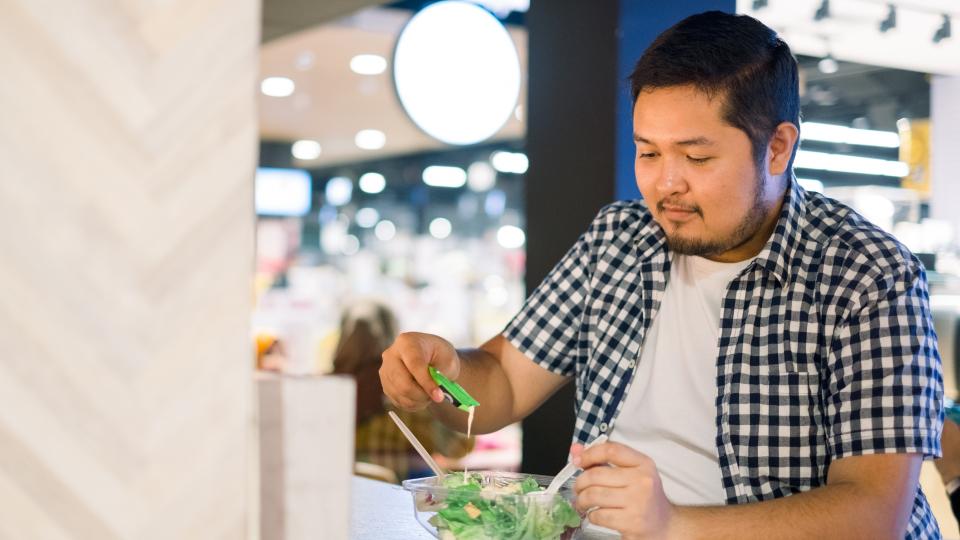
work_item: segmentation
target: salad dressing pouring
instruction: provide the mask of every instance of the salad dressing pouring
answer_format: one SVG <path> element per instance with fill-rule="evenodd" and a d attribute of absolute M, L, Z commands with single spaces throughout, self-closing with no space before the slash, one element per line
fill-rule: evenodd
<path fill-rule="evenodd" d="M 468 439 L 470 438 L 471 434 L 472 425 L 474 417 L 474 414 L 476 406 L 470 406 L 468 409 L 467 430 L 466 433 Z M 464 470 L 464 474 L 468 474 L 468 469 L 465 465 Z"/>
<path fill-rule="evenodd" d="M 467 428 L 467 438 L 471 433 L 474 416 L 474 410 L 479 404 L 463 387 L 446 377 L 432 366 L 428 366 L 428 372 L 439 387 L 446 400 L 456 407 L 468 413 Z"/>

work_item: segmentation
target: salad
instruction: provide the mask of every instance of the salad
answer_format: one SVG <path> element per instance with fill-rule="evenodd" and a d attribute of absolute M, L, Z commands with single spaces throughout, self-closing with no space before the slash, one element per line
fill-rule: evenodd
<path fill-rule="evenodd" d="M 405 482 L 405 487 L 413 491 L 418 512 L 437 512 L 426 521 L 435 528 L 440 540 L 553 540 L 570 538 L 581 524 L 581 519 L 568 500 L 562 495 L 547 496 L 538 479 L 530 475 L 510 475 L 498 473 L 456 472 L 444 476 L 429 479 L 433 485 L 422 490 Z"/>

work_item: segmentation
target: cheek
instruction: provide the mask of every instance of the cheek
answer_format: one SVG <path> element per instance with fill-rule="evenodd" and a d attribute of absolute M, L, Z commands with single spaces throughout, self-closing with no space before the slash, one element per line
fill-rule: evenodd
<path fill-rule="evenodd" d="M 635 175 L 634 177 L 639 190 L 644 199 L 648 200 L 652 200 L 656 192 L 655 184 L 656 180 L 654 176 L 650 174 L 646 167 L 642 166 L 641 164 L 635 163 Z"/>

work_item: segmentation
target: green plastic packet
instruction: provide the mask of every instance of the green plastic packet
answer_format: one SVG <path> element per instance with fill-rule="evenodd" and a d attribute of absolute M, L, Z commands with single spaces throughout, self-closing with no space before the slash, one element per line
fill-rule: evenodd
<path fill-rule="evenodd" d="M 445 398 L 456 407 L 467 412 L 472 407 L 480 405 L 462 386 L 446 377 L 432 366 L 428 366 L 428 372 L 440 388 Z"/>

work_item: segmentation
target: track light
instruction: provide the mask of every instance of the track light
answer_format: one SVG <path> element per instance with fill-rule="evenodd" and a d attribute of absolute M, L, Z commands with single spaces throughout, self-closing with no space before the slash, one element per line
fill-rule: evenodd
<path fill-rule="evenodd" d="M 880 23 L 879 27 L 880 33 L 885 33 L 892 29 L 896 28 L 897 22 L 897 16 L 896 7 L 892 4 L 888 4 L 888 12 L 886 18 Z"/>
<path fill-rule="evenodd" d="M 938 43 L 944 39 L 950 38 L 952 34 L 951 29 L 951 20 L 949 15 L 943 14 L 943 20 L 941 26 L 938 28 L 933 37 L 933 43 Z"/>
<path fill-rule="evenodd" d="M 768 0 L 753 0 L 752 5 L 752 7 L 753 11 L 757 11 L 764 8 L 768 6 Z"/>
<path fill-rule="evenodd" d="M 831 17 L 830 11 L 830 7 L 829 0 L 822 0 L 821 4 L 816 11 L 814 15 L 814 21 L 820 21 L 827 18 Z"/>

